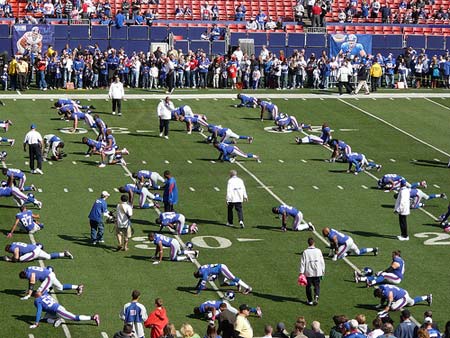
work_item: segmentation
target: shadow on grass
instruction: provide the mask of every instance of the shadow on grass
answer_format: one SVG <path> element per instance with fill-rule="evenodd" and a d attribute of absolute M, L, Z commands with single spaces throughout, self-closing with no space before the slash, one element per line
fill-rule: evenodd
<path fill-rule="evenodd" d="M 86 153 L 84 152 L 71 152 L 68 154 L 75 155 L 86 155 Z"/>
<path fill-rule="evenodd" d="M 23 290 L 11 289 L 3 289 L 5 290 L 1 290 L 0 293 L 8 295 L 12 295 L 14 296 L 21 297 L 23 294 Z"/>
<path fill-rule="evenodd" d="M 295 297 L 288 297 L 281 295 L 270 294 L 254 291 L 251 294 L 257 297 L 264 298 L 272 301 L 279 302 L 289 302 L 302 303 L 306 304 L 306 301 L 302 301 Z"/>
<path fill-rule="evenodd" d="M 98 166 L 99 164 L 100 163 L 95 161 L 89 160 L 91 161 L 87 160 L 79 160 L 77 161 L 86 165 L 93 166 Z"/>
<path fill-rule="evenodd" d="M 443 168 L 448 169 L 448 167 L 447 163 L 439 161 L 429 160 L 417 160 L 415 161 L 411 161 L 412 164 L 419 166 L 432 167 Z"/>
<path fill-rule="evenodd" d="M 239 119 L 245 120 L 256 121 L 260 120 L 260 119 L 259 115 L 258 117 L 242 117 Z"/>
<path fill-rule="evenodd" d="M 331 170 L 327 170 L 331 173 L 343 173 L 348 175 L 350 173 L 347 173 L 347 169 L 339 170 L 329 169 Z"/>
<path fill-rule="evenodd" d="M 176 288 L 178 289 L 176 290 L 192 294 L 197 294 L 196 291 L 197 291 L 195 287 L 189 286 L 191 287 L 182 286 L 180 286 Z M 212 289 L 205 289 L 207 290 L 202 290 L 202 294 L 212 294 L 212 297 L 217 297 L 216 291 Z M 208 299 L 207 297 L 206 299 Z"/>
<path fill-rule="evenodd" d="M 396 204 L 382 204 L 381 207 L 384 208 L 394 209 L 395 205 Z"/>
<path fill-rule="evenodd" d="M 64 240 L 68 241 L 81 246 L 85 246 L 89 247 L 102 249 L 110 251 L 114 251 L 116 250 L 116 246 L 107 245 L 104 243 L 99 243 L 95 246 L 91 243 L 91 239 L 89 237 L 85 236 L 77 236 L 63 235 L 59 235 L 57 236 Z"/>
<path fill-rule="evenodd" d="M 150 255 L 146 256 L 138 255 L 132 255 L 124 257 L 128 259 L 140 260 L 147 261 L 151 261 L 150 259 Z"/>
<path fill-rule="evenodd" d="M 35 316 L 25 315 L 12 315 L 13 318 L 18 321 L 29 323 L 29 324 L 34 323 L 35 319 Z"/>
<path fill-rule="evenodd" d="M 192 223 L 197 223 L 197 225 L 215 224 L 216 225 L 224 225 L 225 227 L 225 223 L 219 221 L 203 219 L 193 218 L 189 218 L 186 220 Z"/>
<path fill-rule="evenodd" d="M 147 220 L 135 219 L 133 217 L 132 222 L 133 224 L 150 225 L 154 225 L 154 223 Z"/>
<path fill-rule="evenodd" d="M 346 233 L 349 233 L 363 237 L 374 237 L 390 239 L 397 239 L 397 236 L 393 235 L 388 235 L 372 232 L 357 230 L 351 230 L 343 229 L 342 231 Z M 351 256 L 354 257 L 356 256 Z"/>
<path fill-rule="evenodd" d="M 371 310 L 376 310 L 375 306 L 377 305 L 371 304 L 356 304 L 355 307 L 357 308 Z"/>
<path fill-rule="evenodd" d="M 198 158 L 195 160 L 205 161 L 207 162 L 214 161 L 218 163 L 222 163 L 226 161 L 219 160 L 216 158 Z M 229 163 L 228 161 L 227 163 Z"/>
<path fill-rule="evenodd" d="M 281 227 L 273 226 L 261 225 L 257 225 L 256 228 L 259 229 L 270 231 L 278 232 L 282 232 L 280 228 Z"/>
<path fill-rule="evenodd" d="M 442 229 L 442 227 L 439 222 L 435 222 L 437 223 L 426 223 L 422 225 L 427 226 L 429 226 L 430 227 Z"/>

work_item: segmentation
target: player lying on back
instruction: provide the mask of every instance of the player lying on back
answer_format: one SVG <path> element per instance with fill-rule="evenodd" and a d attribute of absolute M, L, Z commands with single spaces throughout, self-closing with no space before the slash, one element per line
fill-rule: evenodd
<path fill-rule="evenodd" d="M 349 165 L 347 170 L 347 174 L 352 172 L 352 167 L 355 166 L 355 169 L 354 174 L 356 175 L 360 172 L 364 170 L 369 170 L 373 168 L 376 168 L 377 172 L 381 170 L 382 166 L 372 161 L 367 160 L 365 155 L 360 153 L 352 152 L 354 153 L 349 153 L 347 156 L 347 161 Z"/>
<path fill-rule="evenodd" d="M 10 187 L 16 187 L 21 191 L 36 191 L 36 187 L 33 184 L 29 186 L 25 186 L 25 185 L 27 178 L 25 174 L 22 170 L 18 169 L 10 168 L 2 168 L 2 173 L 6 176 L 7 180 L 7 185 Z"/>
<path fill-rule="evenodd" d="M 397 174 L 386 174 L 381 178 L 379 179 L 378 183 L 378 187 L 381 189 L 392 191 L 393 190 L 398 190 L 400 187 L 402 179 L 406 181 L 406 186 L 413 189 L 419 187 L 427 188 L 427 184 L 425 180 L 419 182 L 411 183 L 407 182 L 405 178 Z"/>
<path fill-rule="evenodd" d="M 170 248 L 170 253 L 169 257 L 171 261 L 185 261 L 190 260 L 198 257 L 199 251 L 186 249 L 182 249 L 180 243 L 177 239 L 160 234 L 149 232 L 148 239 L 156 245 L 155 250 L 155 255 L 152 257 L 157 260 L 152 264 L 158 264 L 162 262 L 163 256 L 163 247 Z"/>
<path fill-rule="evenodd" d="M 219 161 L 227 161 L 231 163 L 235 163 L 235 157 L 238 156 L 245 158 L 250 158 L 255 159 L 259 164 L 261 161 L 259 156 L 252 153 L 246 153 L 244 152 L 239 148 L 235 145 L 231 145 L 224 143 L 214 142 L 214 146 L 220 153 L 219 157 L 218 158 Z"/>
<path fill-rule="evenodd" d="M 331 129 L 326 122 L 322 126 L 321 132 L 321 136 L 309 135 L 302 138 L 298 137 L 295 138 L 296 143 L 299 144 L 308 144 L 308 143 L 324 145 L 324 144 L 328 144 L 328 142 L 332 139 L 331 130 Z"/>
<path fill-rule="evenodd" d="M 12 237 L 14 232 L 18 226 L 23 231 L 29 234 L 33 234 L 40 230 L 44 227 L 44 223 L 39 223 L 35 220 L 41 219 L 39 214 L 34 214 L 31 210 L 27 210 L 26 206 L 22 205 L 20 208 L 20 212 L 15 215 L 16 219 L 14 224 L 11 229 L 7 235 L 8 239 Z"/>
<path fill-rule="evenodd" d="M 372 253 L 376 256 L 378 253 L 378 248 L 363 248 L 359 249 L 357 245 L 355 244 L 353 239 L 349 236 L 343 233 L 328 227 L 324 227 L 322 231 L 323 236 L 329 240 L 330 244 L 330 256 L 333 261 L 344 258 L 351 252 L 357 255 L 362 255 L 366 253 Z"/>
<path fill-rule="evenodd" d="M 198 233 L 198 228 L 196 223 L 192 223 L 190 226 L 185 223 L 186 219 L 184 215 L 179 213 L 173 212 L 162 212 L 159 216 L 155 221 L 156 224 L 160 225 L 160 233 L 164 227 L 168 227 L 171 232 L 177 231 L 175 232 L 179 235 Z"/>
<path fill-rule="evenodd" d="M 38 207 L 40 210 L 42 207 L 42 202 L 38 201 L 31 192 L 27 194 L 29 195 L 25 195 L 20 189 L 15 186 L 9 187 L 6 181 L 1 181 L 0 192 L 0 197 L 13 197 L 14 200 L 19 207 L 27 203 L 31 203 Z"/>
<path fill-rule="evenodd" d="M 194 131 L 202 132 L 203 130 L 202 126 L 207 128 L 208 124 L 206 115 L 198 114 L 193 115 L 195 116 L 179 116 L 178 120 L 181 122 L 185 122 L 186 124 L 187 133 L 190 134 Z"/>
<path fill-rule="evenodd" d="M 330 139 L 328 143 L 329 147 L 331 148 L 333 152 L 330 159 L 330 162 L 334 162 L 337 160 L 342 160 L 342 162 L 347 162 L 347 157 L 352 151 L 351 147 L 343 141 L 342 140 L 334 139 Z"/>
<path fill-rule="evenodd" d="M 241 139 L 247 140 L 249 144 L 253 142 L 253 137 L 247 136 L 243 136 L 239 135 L 234 132 L 229 128 L 223 128 L 221 125 L 217 126 L 212 124 L 208 124 L 208 131 L 211 132 L 211 136 L 213 140 L 217 140 L 219 136 L 220 137 L 220 141 L 219 142 L 228 144 L 232 143 L 236 143 L 236 140 Z"/>
<path fill-rule="evenodd" d="M 0 128 L 1 128 L 5 131 L 3 132 L 7 132 L 9 128 L 9 126 L 13 125 L 12 121 L 8 119 L 9 120 L 0 120 Z"/>
<path fill-rule="evenodd" d="M 234 276 L 225 264 L 207 264 L 200 267 L 194 273 L 194 277 L 199 279 L 196 288 L 196 293 L 199 294 L 202 290 L 206 289 L 207 281 L 212 281 L 219 277 L 220 285 L 233 286 L 237 286 L 238 292 L 242 288 L 244 289 L 243 294 L 248 294 L 252 292 L 252 288 L 247 284 L 239 278 Z"/>
<path fill-rule="evenodd" d="M 35 299 L 34 304 L 36 308 L 36 319 L 34 324 L 30 326 L 30 329 L 34 329 L 38 327 L 41 320 L 42 312 L 45 312 L 44 320 L 55 327 L 59 327 L 62 323 L 62 319 L 66 320 L 75 321 L 89 321 L 91 320 L 95 322 L 97 326 L 100 324 L 100 318 L 98 314 L 95 314 L 91 316 L 87 315 L 76 315 L 66 310 L 62 305 L 58 304 L 56 300 L 48 293 L 44 294 L 38 291 L 35 291 L 34 294 Z"/>
<path fill-rule="evenodd" d="M 37 259 L 45 259 L 43 260 L 56 259 L 65 257 L 73 259 L 73 255 L 69 251 L 48 253 L 43 250 L 43 245 L 39 243 L 33 244 L 29 244 L 21 242 L 13 242 L 5 246 L 5 251 L 11 253 L 13 257 L 4 256 L 4 261 L 15 262 L 28 262 Z"/>
<path fill-rule="evenodd" d="M 309 130 L 311 130 L 311 126 L 303 123 L 299 124 L 295 116 L 282 113 L 281 113 L 275 118 L 274 122 L 277 127 L 276 130 L 281 131 L 291 130 L 294 131 L 298 131 L 302 129 Z"/>
<path fill-rule="evenodd" d="M 295 231 L 309 230 L 311 231 L 315 230 L 312 223 L 302 223 L 303 219 L 303 215 L 301 211 L 291 206 L 285 205 L 279 205 L 281 206 L 271 208 L 274 214 L 281 215 L 282 225 L 281 229 L 283 232 L 287 231 L 287 220 L 289 216 L 293 217 L 292 230 Z"/>
<path fill-rule="evenodd" d="M 236 105 L 234 105 L 234 107 L 239 108 L 243 107 L 252 108 L 256 108 L 258 104 L 258 99 L 254 97 L 240 93 L 236 95 L 238 96 L 237 97 L 240 101 L 240 103 Z"/>
<path fill-rule="evenodd" d="M 62 160 L 62 159 L 65 155 L 63 151 L 64 145 L 64 144 L 63 140 L 59 137 L 53 134 L 48 134 L 43 136 L 44 143 L 44 147 L 43 156 L 44 160 L 46 160 L 50 152 L 50 159 L 54 161 Z"/>
<path fill-rule="evenodd" d="M 258 98 L 257 103 L 261 108 L 260 113 L 260 118 L 262 122 L 264 119 L 264 113 L 267 111 L 269 115 L 269 120 L 274 120 L 277 118 L 279 110 L 277 106 L 272 102 L 266 101 L 259 99 Z"/>
<path fill-rule="evenodd" d="M 139 195 L 139 207 L 143 209 L 147 209 L 153 207 L 159 208 L 159 204 L 152 201 L 163 201 L 159 194 L 153 194 L 145 187 L 140 188 L 134 184 L 127 184 L 118 188 L 119 192 L 124 193 L 128 193 L 128 199 L 130 204 L 133 205 L 134 195 Z"/>
<path fill-rule="evenodd" d="M 411 298 L 408 292 L 405 290 L 396 286 L 390 285 L 382 285 L 374 289 L 374 297 L 382 299 L 381 300 L 380 304 L 376 307 L 383 310 L 377 313 L 379 317 L 383 317 L 387 315 L 389 311 L 395 311 L 402 310 L 406 306 L 413 306 L 420 302 L 427 302 L 430 307 L 432 303 L 432 294 Z"/>
<path fill-rule="evenodd" d="M 153 189 L 157 189 L 155 190 L 162 188 L 158 184 L 159 181 L 163 183 L 165 182 L 165 179 L 158 173 L 154 171 L 144 170 L 140 170 L 132 174 L 132 177 L 137 181 L 135 182 L 140 186 L 150 187 Z"/>
<path fill-rule="evenodd" d="M 77 285 L 73 284 L 62 284 L 57 278 L 54 272 L 54 268 L 50 266 L 46 267 L 31 266 L 26 268 L 19 273 L 19 279 L 27 279 L 29 283 L 27 291 L 25 296 L 20 299 L 25 300 L 29 299 L 32 294 L 36 282 L 41 282 L 40 287 L 36 290 L 44 294 L 50 291 L 51 288 L 57 289 L 58 291 L 69 290 L 76 290 L 78 295 L 82 294 L 84 287 L 85 286 L 81 284 Z"/>
<path fill-rule="evenodd" d="M 354 276 L 356 283 L 361 282 L 366 282 L 368 287 L 374 285 L 387 283 L 392 284 L 399 284 L 403 279 L 405 271 L 405 264 L 401 254 L 400 250 L 396 250 L 392 252 L 392 261 L 388 268 L 384 270 L 379 272 L 374 276 L 372 269 L 368 268 L 362 273 L 355 271 Z"/>

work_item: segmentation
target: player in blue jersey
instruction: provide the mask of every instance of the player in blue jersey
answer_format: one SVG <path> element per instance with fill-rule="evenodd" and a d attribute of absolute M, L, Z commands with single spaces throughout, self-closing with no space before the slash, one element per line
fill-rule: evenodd
<path fill-rule="evenodd" d="M 26 206 L 22 205 L 20 208 L 20 212 L 16 214 L 16 218 L 15 222 L 10 231 L 7 235 L 8 239 L 12 237 L 14 232 L 19 225 L 20 229 L 29 234 L 33 234 L 40 230 L 44 227 L 44 224 L 36 222 L 40 217 L 38 214 L 34 214 L 31 210 L 27 210 Z"/>
<path fill-rule="evenodd" d="M 428 194 L 424 193 L 421 189 L 415 188 L 411 189 L 410 190 L 410 198 L 411 204 L 410 204 L 412 209 L 417 209 L 426 205 L 420 201 L 423 200 L 421 199 L 428 200 L 438 198 L 447 199 L 447 195 L 445 193 L 433 194 Z"/>
<path fill-rule="evenodd" d="M 81 284 L 78 285 L 74 284 L 62 284 L 57 278 L 54 272 L 54 268 L 49 266 L 47 267 L 29 266 L 19 273 L 19 279 L 27 279 L 29 282 L 28 288 L 25 296 L 20 299 L 25 300 L 29 299 L 32 294 L 36 282 L 41 282 L 40 287 L 36 290 L 44 294 L 50 291 L 51 288 L 55 288 L 59 291 L 68 290 L 77 290 L 77 295 L 81 295 L 85 286 Z"/>
<path fill-rule="evenodd" d="M 240 101 L 241 102 L 237 105 L 234 105 L 234 107 L 241 108 L 241 107 L 256 108 L 258 104 L 258 99 L 254 97 L 240 93 L 236 95 L 238 96 L 237 97 Z"/>
<path fill-rule="evenodd" d="M 178 188 L 177 183 L 175 178 L 170 171 L 171 170 L 165 170 L 163 174 L 163 175 L 165 179 L 163 195 L 164 211 L 167 212 L 172 212 L 174 211 L 174 207 L 178 202 Z"/>
<path fill-rule="evenodd" d="M 148 316 L 147 310 L 143 304 L 139 303 L 141 292 L 138 290 L 133 290 L 131 295 L 132 299 L 131 302 L 126 303 L 121 311 L 120 316 L 124 323 L 132 325 L 135 337 L 140 338 L 144 338 L 145 336 L 144 327 L 143 323 L 147 320 Z"/>
<path fill-rule="evenodd" d="M 331 249 L 330 254 L 333 261 L 344 258 L 351 252 L 357 255 L 362 255 L 366 253 L 372 253 L 376 256 L 378 253 L 378 247 L 370 248 L 361 248 L 360 250 L 351 237 L 345 234 L 334 229 L 327 227 L 323 227 L 322 232 L 323 236 L 329 240 Z"/>
<path fill-rule="evenodd" d="M 1 181 L 0 190 L 0 197 L 13 197 L 14 200 L 19 207 L 26 203 L 31 203 L 38 207 L 40 210 L 42 207 L 42 202 L 37 200 L 32 193 L 28 193 L 28 195 L 26 195 L 18 188 L 14 186 L 10 187 L 7 183 L 6 181 Z"/>
<path fill-rule="evenodd" d="M 378 312 L 378 316 L 383 317 L 387 315 L 389 311 L 395 311 L 403 309 L 403 307 L 408 306 L 413 306 L 420 302 L 427 302 L 430 307 L 432 303 L 432 294 L 411 298 L 407 291 L 396 286 L 390 285 L 380 285 L 379 287 L 374 289 L 374 297 L 380 298 L 381 300 L 380 304 L 376 307 L 379 309 L 382 309 L 382 311 Z"/>
<path fill-rule="evenodd" d="M 217 126 L 209 123 L 208 127 L 208 131 L 211 132 L 211 136 L 213 140 L 217 140 L 219 136 L 221 138 L 219 142 L 228 144 L 232 143 L 236 143 L 235 139 L 236 140 L 241 139 L 247 140 L 249 144 L 253 142 L 253 137 L 247 136 L 243 136 L 239 135 L 234 132 L 229 128 L 222 128 L 222 126 Z"/>
<path fill-rule="evenodd" d="M 7 182 L 9 187 L 13 187 L 13 186 L 17 187 L 20 191 L 35 191 L 37 190 L 35 186 L 33 184 L 29 186 L 25 186 L 25 185 L 27 178 L 25 174 L 22 170 L 18 169 L 10 168 L 2 168 L 2 172 L 7 178 Z"/>
<path fill-rule="evenodd" d="M 341 140 L 335 139 L 330 139 L 328 143 L 333 152 L 330 159 L 330 162 L 334 162 L 337 160 L 342 160 L 343 162 L 347 162 L 347 157 L 352 151 L 351 147 L 348 144 Z"/>
<path fill-rule="evenodd" d="M 365 155 L 360 153 L 352 152 L 347 155 L 347 161 L 349 165 L 347 170 L 347 174 L 352 172 L 352 167 L 355 166 L 354 174 L 356 175 L 362 171 L 365 170 L 369 170 L 373 168 L 374 168 L 378 171 L 380 171 L 382 167 L 381 165 L 376 163 L 372 161 L 368 161 Z"/>
<path fill-rule="evenodd" d="M 8 119 L 9 120 L 0 120 L 0 128 L 1 128 L 5 131 L 3 132 L 8 132 L 9 127 L 14 124 L 12 122 L 12 121 Z"/>
<path fill-rule="evenodd" d="M 161 188 L 161 186 L 157 183 L 160 182 L 164 183 L 166 181 L 165 180 L 158 172 L 146 170 L 140 170 L 132 174 L 132 176 L 136 181 L 136 183 L 140 186 L 150 187 L 157 190 Z"/>
<path fill-rule="evenodd" d="M 274 120 L 277 118 L 279 110 L 278 108 L 273 102 L 265 101 L 259 99 L 258 98 L 257 103 L 261 108 L 260 113 L 260 118 L 262 122 L 264 119 L 264 113 L 267 111 L 269 114 L 269 120 Z"/>
<path fill-rule="evenodd" d="M 80 111 L 79 112 L 75 111 L 72 111 L 69 116 L 69 120 L 73 120 L 73 126 L 71 130 L 72 132 L 76 132 L 78 128 L 78 121 L 80 120 L 84 120 L 87 125 L 91 128 L 95 128 L 96 126 L 93 118 L 89 113 L 85 113 Z"/>
<path fill-rule="evenodd" d="M 232 145 L 224 143 L 214 142 L 214 146 L 220 153 L 218 160 L 223 161 L 227 161 L 233 163 L 235 162 L 235 157 L 238 156 L 245 158 L 248 158 L 255 159 L 259 164 L 261 161 L 259 156 L 252 153 L 246 153 L 244 152 L 239 148 L 235 145 Z"/>
<path fill-rule="evenodd" d="M 209 300 L 204 302 L 197 307 L 194 307 L 193 311 L 194 315 L 203 317 L 208 320 L 212 322 L 215 320 L 218 315 L 226 309 L 237 316 L 239 310 L 235 308 L 228 303 L 224 302 L 224 300 L 220 299 L 218 300 Z M 262 316 L 262 309 L 258 306 L 256 307 L 250 307 L 250 312 L 261 318 Z M 230 293 L 231 291 L 227 292 Z"/>
<path fill-rule="evenodd" d="M 440 224 L 445 232 L 450 232 L 450 225 L 448 219 L 450 216 L 450 204 L 449 202 L 446 213 L 439 216 L 437 220 Z"/>
<path fill-rule="evenodd" d="M 11 147 L 14 146 L 15 142 L 15 139 L 13 139 L 5 137 L 0 137 L 0 144 L 3 143 L 9 143 L 9 144 Z"/>
<path fill-rule="evenodd" d="M 101 151 L 101 157 L 102 159 L 100 164 L 98 167 L 102 168 L 106 166 L 106 163 L 111 164 L 115 164 L 120 163 L 124 165 L 126 164 L 122 157 L 118 158 L 117 155 L 128 155 L 129 151 L 126 148 L 120 149 L 117 145 L 111 129 L 108 128 L 106 131 L 106 135 L 105 144 Z"/>
<path fill-rule="evenodd" d="M 303 123 L 299 124 L 295 116 L 290 115 L 282 113 L 280 113 L 274 121 L 275 125 L 277 126 L 274 130 L 281 131 L 285 131 L 289 130 L 296 131 L 303 129 L 311 130 L 310 126 Z"/>
<path fill-rule="evenodd" d="M 378 272 L 374 277 L 372 274 L 368 275 L 355 271 L 355 282 L 366 282 L 368 287 L 374 285 L 387 283 L 392 284 L 399 284 L 403 279 L 405 271 L 405 264 L 401 254 L 400 250 L 396 250 L 392 252 L 392 261 L 389 267 L 385 270 Z"/>
<path fill-rule="evenodd" d="M 185 261 L 194 258 L 198 258 L 199 251 L 193 250 L 182 250 L 180 243 L 177 239 L 165 236 L 165 235 L 149 232 L 148 239 L 156 245 L 154 258 L 155 260 L 153 264 L 158 264 L 162 262 L 163 256 L 163 247 L 170 248 L 170 257 L 169 255 L 171 261 Z"/>
<path fill-rule="evenodd" d="M 95 140 L 85 137 L 82 138 L 82 143 L 87 145 L 89 148 L 87 152 L 86 153 L 86 157 L 89 157 L 94 154 L 98 154 L 100 155 L 102 150 L 105 145 L 106 144 L 102 141 Z"/>
<path fill-rule="evenodd" d="M 175 232 L 179 235 L 198 233 L 198 227 L 196 223 L 192 223 L 190 226 L 185 223 L 186 219 L 184 215 L 174 212 L 162 212 L 159 216 L 155 221 L 156 224 L 160 225 L 160 233 L 163 227 L 168 227 L 171 232 L 177 231 Z"/>
<path fill-rule="evenodd" d="M 104 243 L 104 226 L 103 217 L 107 217 L 107 221 L 112 223 L 114 220 L 114 218 L 107 208 L 107 204 L 106 199 L 111 195 L 106 191 L 102 191 L 100 197 L 96 199 L 91 208 L 90 212 L 88 216 L 91 230 L 90 233 L 91 242 L 93 245 L 97 245 L 97 243 Z"/>
<path fill-rule="evenodd" d="M 64 144 L 63 140 L 59 137 L 53 134 L 48 134 L 43 136 L 44 143 L 44 147 L 43 156 L 44 160 L 47 160 L 47 156 L 48 156 L 50 152 L 50 159 L 54 161 L 57 161 L 62 159 L 65 155 L 63 151 L 64 145 Z"/>
<path fill-rule="evenodd" d="M 406 186 L 412 189 L 419 187 L 427 188 L 427 184 L 425 180 L 418 182 L 411 183 L 407 182 L 405 178 L 400 175 L 396 174 L 385 174 L 383 177 L 378 180 L 378 186 L 380 189 L 384 189 L 392 191 L 393 190 L 398 190 L 400 187 L 402 179 L 406 181 Z"/>
<path fill-rule="evenodd" d="M 281 206 L 271 208 L 274 214 L 281 215 L 282 225 L 281 229 L 283 232 L 287 231 L 287 220 L 289 216 L 293 217 L 292 230 L 297 231 L 307 230 L 314 231 L 314 226 L 310 223 L 302 223 L 303 219 L 303 215 L 301 211 L 291 206 L 285 205 L 279 205 Z"/>
<path fill-rule="evenodd" d="M 28 262 L 37 259 L 45 259 L 45 260 L 62 258 L 65 257 L 73 259 L 73 255 L 68 251 L 60 252 L 48 253 L 43 250 L 43 245 L 39 243 L 35 244 L 29 244 L 21 242 L 13 242 L 5 246 L 5 251 L 13 254 L 12 257 L 4 256 L 4 261 L 17 262 Z"/>
<path fill-rule="evenodd" d="M 128 194 L 128 199 L 130 204 L 133 205 L 134 197 L 135 195 L 139 195 L 139 207 L 143 209 L 147 209 L 153 207 L 159 208 L 159 204 L 152 201 L 163 201 L 159 194 L 153 194 L 145 187 L 140 188 L 135 184 L 127 184 L 118 188 L 119 192 Z"/>
<path fill-rule="evenodd" d="M 70 104 L 73 105 L 79 109 L 97 109 L 92 105 L 87 105 L 89 106 L 84 105 L 80 105 L 80 101 L 78 100 L 73 100 L 66 98 L 60 98 L 54 103 L 54 107 L 57 108 Z"/>
<path fill-rule="evenodd" d="M 183 105 L 171 111 L 172 120 L 179 120 L 180 116 L 191 117 L 195 116 L 190 106 L 186 105 Z"/>
<path fill-rule="evenodd" d="M 298 137 L 295 138 L 296 143 L 299 144 L 306 144 L 310 143 L 324 145 L 322 144 L 327 144 L 332 138 L 331 129 L 326 122 L 322 125 L 321 132 L 321 136 L 309 135 L 302 138 Z"/>
<path fill-rule="evenodd" d="M 352 59 L 355 57 L 362 57 L 360 58 L 366 57 L 367 53 L 365 52 L 363 44 L 359 43 L 357 43 L 357 36 L 354 34 L 350 34 L 346 37 L 346 41 L 341 44 L 341 49 L 339 54 L 343 54 L 346 58 Z"/>
<path fill-rule="evenodd" d="M 205 115 L 199 114 L 195 114 L 192 116 L 179 116 L 179 118 L 178 118 L 180 122 L 185 122 L 186 124 L 187 133 L 190 134 L 194 131 L 202 132 L 203 130 L 202 126 L 204 127 L 208 127 L 207 117 Z"/>
<path fill-rule="evenodd" d="M 95 322 L 97 326 L 100 324 L 100 318 L 98 314 L 95 314 L 91 316 L 87 315 L 76 315 L 66 310 L 62 305 L 58 304 L 56 300 L 48 293 L 44 294 L 38 291 L 35 291 L 34 294 L 35 299 L 34 304 L 37 310 L 36 313 L 36 319 L 34 324 L 29 327 L 32 329 L 34 329 L 38 327 L 41 320 L 42 312 L 45 312 L 44 320 L 48 323 L 53 325 L 54 327 L 58 327 L 62 324 L 62 320 L 79 321 L 89 321 L 91 320 Z"/>
<path fill-rule="evenodd" d="M 197 294 L 206 288 L 207 281 L 214 280 L 215 278 L 219 278 L 220 284 L 228 286 L 237 286 L 238 292 L 242 288 L 244 289 L 243 294 L 248 294 L 252 292 L 252 288 L 242 280 L 234 276 L 225 264 L 207 264 L 199 267 L 197 271 L 194 272 L 194 277 L 199 279 L 196 288 L 196 292 Z"/>
<path fill-rule="evenodd" d="M 106 131 L 108 128 L 106 124 L 100 117 L 97 113 L 93 117 L 95 125 L 98 131 L 98 135 L 97 140 L 105 140 L 106 138 Z"/>

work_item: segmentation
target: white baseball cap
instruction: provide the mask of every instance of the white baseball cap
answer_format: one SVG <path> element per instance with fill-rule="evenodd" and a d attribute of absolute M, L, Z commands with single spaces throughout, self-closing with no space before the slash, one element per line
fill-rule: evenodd
<path fill-rule="evenodd" d="M 102 191 L 101 196 L 104 197 L 108 197 L 111 195 L 106 191 Z"/>

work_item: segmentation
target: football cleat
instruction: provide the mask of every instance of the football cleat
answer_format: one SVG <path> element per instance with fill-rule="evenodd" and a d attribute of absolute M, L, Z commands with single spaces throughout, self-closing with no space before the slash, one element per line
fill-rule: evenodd
<path fill-rule="evenodd" d="M 93 317 L 93 319 L 98 327 L 100 324 L 100 318 L 98 314 L 95 314 Z"/>
<path fill-rule="evenodd" d="M 36 201 L 34 202 L 35 204 L 38 208 L 39 209 L 41 209 L 43 204 L 42 203 L 41 201 L 34 200 Z"/>
<path fill-rule="evenodd" d="M 354 279 L 355 283 L 357 283 L 361 280 L 359 280 L 359 276 L 358 271 L 355 270 L 354 273 Z"/>
<path fill-rule="evenodd" d="M 374 247 L 376 248 L 373 248 L 373 252 L 374 256 L 377 256 L 379 251 L 378 247 Z"/>
<path fill-rule="evenodd" d="M 54 321 L 53 325 L 55 328 L 59 327 L 63 322 L 62 318 L 58 318 Z"/>
<path fill-rule="evenodd" d="M 227 291 L 224 296 L 224 298 L 230 301 L 233 301 L 235 298 L 235 293 L 232 291 Z"/>
<path fill-rule="evenodd" d="M 230 158 L 229 161 L 230 163 L 234 163 L 235 162 L 235 158 Z"/>
<path fill-rule="evenodd" d="M 99 168 L 103 168 L 107 166 L 106 165 L 105 163 L 102 163 L 98 165 Z"/>
<path fill-rule="evenodd" d="M 299 137 L 295 137 L 295 140 L 297 144 L 301 144 L 302 142 L 301 138 Z"/>
<path fill-rule="evenodd" d="M 80 284 L 77 289 L 77 295 L 81 295 L 83 293 L 84 285 L 82 284 Z"/>
<path fill-rule="evenodd" d="M 420 182 L 420 186 L 424 187 L 422 188 L 427 188 L 427 182 L 424 180 Z"/>
<path fill-rule="evenodd" d="M 189 230 L 190 228 L 190 233 L 196 233 L 198 232 L 198 228 L 196 224 L 197 223 L 193 223 L 190 227 Z"/>
<path fill-rule="evenodd" d="M 249 137 L 248 139 L 248 143 L 251 143 L 249 144 L 253 143 L 254 139 L 253 137 Z"/>
<path fill-rule="evenodd" d="M 262 311 L 260 307 L 258 305 L 256 308 L 256 314 L 260 319 L 262 316 Z"/>
<path fill-rule="evenodd" d="M 432 294 L 428 294 L 430 295 L 427 295 L 427 299 L 426 300 L 428 304 L 428 306 L 431 306 L 432 304 Z"/>
<path fill-rule="evenodd" d="M 252 288 L 250 287 L 246 289 L 242 292 L 245 296 L 246 295 L 252 292 Z"/>
<path fill-rule="evenodd" d="M 314 225 L 310 222 L 308 222 L 308 230 L 311 231 L 315 231 L 315 229 Z"/>
<path fill-rule="evenodd" d="M 193 244 L 193 243 L 189 241 L 185 243 L 186 249 L 191 250 L 192 250 L 194 245 Z"/>
<path fill-rule="evenodd" d="M 37 191 L 37 189 L 33 183 L 30 187 L 31 190 L 33 191 Z"/>
<path fill-rule="evenodd" d="M 122 149 L 122 154 L 125 155 L 129 155 L 129 151 L 125 148 Z"/>
<path fill-rule="evenodd" d="M 245 225 L 243 221 L 240 221 L 239 223 L 241 228 L 244 229 L 245 227 Z"/>
<path fill-rule="evenodd" d="M 443 199 L 447 199 L 447 195 L 444 193 L 443 193 L 439 196 Z"/>
<path fill-rule="evenodd" d="M 11 139 L 11 141 L 9 141 L 11 147 L 13 147 L 15 143 L 15 139 Z"/>
<path fill-rule="evenodd" d="M 70 259 L 74 259 L 74 257 L 70 252 L 66 250 L 65 252 L 64 250 L 64 257 L 68 257 Z"/>

